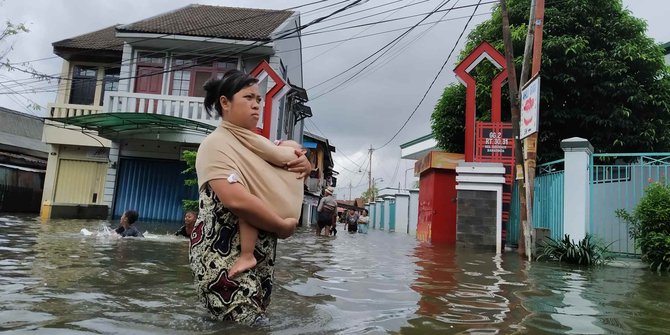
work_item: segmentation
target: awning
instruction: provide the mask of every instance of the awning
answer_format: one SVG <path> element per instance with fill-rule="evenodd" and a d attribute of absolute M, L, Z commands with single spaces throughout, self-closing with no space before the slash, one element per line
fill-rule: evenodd
<path fill-rule="evenodd" d="M 183 118 L 159 114 L 139 113 L 99 113 L 94 114 L 60 118 L 47 118 L 47 120 L 55 121 L 91 130 L 97 131 L 99 135 L 137 131 L 174 130 L 207 134 L 217 128 L 215 126 L 201 122 Z"/>

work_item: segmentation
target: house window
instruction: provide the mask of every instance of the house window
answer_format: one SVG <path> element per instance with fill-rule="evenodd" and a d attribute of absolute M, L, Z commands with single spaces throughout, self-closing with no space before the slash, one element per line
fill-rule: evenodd
<path fill-rule="evenodd" d="M 69 101 L 70 104 L 92 105 L 94 101 L 96 87 L 97 71 L 97 67 L 75 65 L 73 71 L 72 83 Z"/>
<path fill-rule="evenodd" d="M 105 70 L 102 88 L 103 88 L 103 92 L 102 90 L 100 105 L 103 105 L 104 101 L 104 96 L 105 92 L 118 91 L 119 80 L 120 76 L 120 68 L 110 68 Z"/>
<path fill-rule="evenodd" d="M 191 72 L 187 71 L 175 71 L 173 75 L 171 95 L 182 96 L 189 96 L 190 80 Z"/>
<path fill-rule="evenodd" d="M 218 78 L 222 77 L 223 73 L 229 69 L 237 69 L 237 59 L 225 59 L 197 56 L 177 56 L 173 59 L 172 68 L 173 68 L 170 91 L 171 95 L 182 96 L 187 96 L 204 97 L 206 93 L 203 87 L 206 82 L 212 78 Z"/>

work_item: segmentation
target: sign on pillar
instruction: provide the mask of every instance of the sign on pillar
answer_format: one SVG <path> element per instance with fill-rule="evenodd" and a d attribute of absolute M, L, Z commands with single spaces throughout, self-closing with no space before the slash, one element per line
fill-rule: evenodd
<path fill-rule="evenodd" d="M 539 117 L 540 91 L 540 77 L 538 76 L 526 84 L 522 90 L 521 95 L 521 109 L 520 132 L 520 138 L 522 139 L 538 131 Z"/>

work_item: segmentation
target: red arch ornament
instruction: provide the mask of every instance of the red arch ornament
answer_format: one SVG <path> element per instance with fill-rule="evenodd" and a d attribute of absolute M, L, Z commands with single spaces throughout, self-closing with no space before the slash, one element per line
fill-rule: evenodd
<path fill-rule="evenodd" d="M 461 83 L 466 86 L 466 109 L 465 114 L 466 118 L 465 129 L 465 162 L 472 162 L 474 158 L 475 128 L 476 110 L 476 79 L 469 74 L 482 60 L 487 59 L 497 68 L 502 70 L 492 81 L 492 88 L 491 97 L 492 101 L 491 122 L 501 122 L 501 89 L 503 82 L 507 79 L 506 62 L 504 56 L 491 45 L 487 42 L 482 42 L 453 70 Z"/>
<path fill-rule="evenodd" d="M 251 72 L 250 75 L 255 77 L 260 81 L 264 80 L 268 75 L 275 85 L 267 91 L 264 102 L 262 127 L 257 127 L 257 133 L 267 138 L 270 138 L 271 125 L 272 121 L 272 112 L 273 104 L 275 103 L 285 95 L 290 87 L 286 81 L 263 59 Z"/>

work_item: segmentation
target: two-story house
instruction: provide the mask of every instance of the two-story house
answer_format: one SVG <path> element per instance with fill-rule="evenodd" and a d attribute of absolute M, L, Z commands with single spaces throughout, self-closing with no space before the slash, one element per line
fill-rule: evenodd
<path fill-rule="evenodd" d="M 42 201 L 52 217 L 119 217 L 125 209 L 137 209 L 141 220 L 181 220 L 181 199 L 196 197 L 195 190 L 184 186 L 182 152 L 187 149 L 194 150 L 209 132 L 219 125 L 220 117 L 207 115 L 203 103 L 204 91 L 202 87 L 208 79 L 219 77 L 230 68 L 250 72 L 259 78 L 262 94 L 267 94 L 262 103 L 258 132 L 271 139 L 302 139 L 304 118 L 312 114 L 303 104 L 301 43 L 300 38 L 300 14 L 293 11 L 222 7 L 203 5 L 191 5 L 130 24 L 117 25 L 53 43 L 54 53 L 63 59 L 61 78 L 56 101 L 48 105 L 49 113 L 43 132 L 43 140 L 50 146 Z"/>
<path fill-rule="evenodd" d="M 334 169 L 334 162 L 332 158 L 332 154 L 336 150 L 335 146 L 330 145 L 328 139 L 305 131 L 303 135 L 303 145 L 307 150 L 307 155 L 314 168 L 305 182 L 304 201 L 302 216 L 301 225 L 308 226 L 312 224 L 316 224 L 317 217 L 317 213 L 316 209 L 326 187 L 330 186 L 335 187 L 337 181 L 336 177 L 338 173 Z"/>

